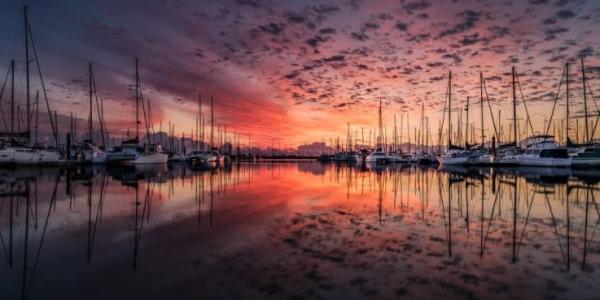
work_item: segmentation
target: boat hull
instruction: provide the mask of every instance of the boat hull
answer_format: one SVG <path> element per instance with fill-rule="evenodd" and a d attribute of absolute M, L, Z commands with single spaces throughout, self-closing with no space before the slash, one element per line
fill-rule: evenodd
<path fill-rule="evenodd" d="M 150 154 L 144 154 L 140 155 L 135 159 L 134 164 L 138 165 L 141 164 L 163 164 L 168 162 L 168 154 L 164 153 L 152 153 Z"/>
<path fill-rule="evenodd" d="M 566 167 L 570 167 L 572 164 L 572 160 L 569 158 L 539 158 L 535 157 L 531 158 L 529 157 L 523 156 L 518 159 L 519 166 L 538 167 L 555 167 L 559 168 Z"/>
<path fill-rule="evenodd" d="M 574 168 L 585 168 L 600 167 L 600 158 L 595 158 L 583 159 L 573 158 L 571 162 L 571 166 Z"/>
<path fill-rule="evenodd" d="M 465 165 L 469 164 L 469 157 L 465 156 L 456 157 L 444 156 L 438 156 L 437 158 L 439 163 L 442 165 Z"/>

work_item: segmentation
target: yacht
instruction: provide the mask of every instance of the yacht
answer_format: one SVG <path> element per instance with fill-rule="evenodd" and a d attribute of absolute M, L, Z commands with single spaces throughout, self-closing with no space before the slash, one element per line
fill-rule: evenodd
<path fill-rule="evenodd" d="M 365 159 L 366 163 L 377 164 L 384 164 L 388 162 L 389 162 L 390 156 L 386 153 L 380 149 L 377 149 L 368 154 Z"/>
<path fill-rule="evenodd" d="M 571 166 L 571 160 L 567 148 L 559 146 L 552 135 L 536 135 L 538 136 L 533 136 L 526 139 L 521 142 L 521 146 L 526 151 L 518 157 L 518 164 L 521 166 L 546 167 L 567 167 Z"/>
<path fill-rule="evenodd" d="M 134 164 L 138 165 L 141 164 L 164 164 L 168 162 L 168 154 L 163 152 L 161 145 L 147 145 L 144 152 L 140 153 L 134 161 Z"/>
<path fill-rule="evenodd" d="M 402 151 L 398 150 L 394 152 L 393 151 L 390 155 L 389 153 L 390 161 L 390 162 L 399 163 L 409 163 L 410 155 L 404 154 Z"/>
<path fill-rule="evenodd" d="M 132 165 L 139 156 L 138 145 L 138 138 L 133 139 L 129 140 L 123 142 L 120 148 L 116 149 L 116 151 L 109 153 L 106 157 L 106 163 L 113 164 L 128 165 Z"/>
<path fill-rule="evenodd" d="M 85 140 L 78 144 L 77 149 L 81 152 L 83 156 L 83 160 L 85 163 L 100 164 L 106 163 L 107 159 L 107 153 L 103 150 L 98 147 L 89 140 Z"/>
<path fill-rule="evenodd" d="M 591 146 L 585 147 L 581 149 L 573 156 L 571 160 L 572 163 L 572 167 L 577 168 L 600 167 L 600 146 L 599 144 Z"/>
<path fill-rule="evenodd" d="M 0 150 L 0 164 L 7 165 L 12 165 L 14 164 L 19 165 L 23 165 L 34 164 L 37 160 L 35 159 L 36 155 L 35 150 L 28 147 L 16 146 L 6 146 Z"/>
<path fill-rule="evenodd" d="M 206 158 L 205 161 L 209 163 L 216 163 L 220 162 L 221 158 L 220 159 L 221 155 L 218 150 L 214 149 L 213 149 L 206 154 Z"/>
<path fill-rule="evenodd" d="M 34 147 L 34 161 L 35 159 L 37 164 L 47 165 L 51 165 L 59 163 L 61 160 L 61 156 L 60 154 L 57 150 L 53 149 L 45 148 L 41 148 L 35 149 Z"/>
<path fill-rule="evenodd" d="M 437 157 L 439 163 L 443 165 L 465 165 L 469 164 L 473 160 L 473 156 L 472 152 L 464 149 L 464 148 L 456 146 L 451 146 L 448 151 L 444 154 Z"/>
<path fill-rule="evenodd" d="M 170 153 L 168 157 L 168 162 L 180 162 L 186 160 L 186 158 L 185 156 L 178 153 Z"/>
<path fill-rule="evenodd" d="M 204 151 L 195 150 L 197 151 L 192 151 L 185 155 L 184 159 L 186 162 L 195 163 L 201 163 L 206 161 L 208 153 Z"/>

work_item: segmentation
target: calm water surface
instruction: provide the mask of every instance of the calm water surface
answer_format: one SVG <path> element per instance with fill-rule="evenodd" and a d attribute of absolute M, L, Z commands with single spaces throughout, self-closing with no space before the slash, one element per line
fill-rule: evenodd
<path fill-rule="evenodd" d="M 143 169 L 84 168 L 80 169 L 0 169 L 0 299 L 350 299 L 445 298 L 528 299 L 598 299 L 600 295 L 599 193 L 600 171 L 573 171 L 566 169 L 443 169 L 393 166 L 381 168 L 300 162 L 296 163 L 245 163 L 219 168 L 194 168 L 184 165 Z"/>

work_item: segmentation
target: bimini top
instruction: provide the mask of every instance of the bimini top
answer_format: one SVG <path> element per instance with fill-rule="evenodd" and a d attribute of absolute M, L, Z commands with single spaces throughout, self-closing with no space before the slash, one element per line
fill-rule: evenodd
<path fill-rule="evenodd" d="M 529 148 L 533 147 L 540 148 L 549 148 L 556 147 L 557 145 L 555 138 L 553 135 L 536 135 L 526 138 L 520 142 L 519 141 L 519 146 L 523 148 Z"/>

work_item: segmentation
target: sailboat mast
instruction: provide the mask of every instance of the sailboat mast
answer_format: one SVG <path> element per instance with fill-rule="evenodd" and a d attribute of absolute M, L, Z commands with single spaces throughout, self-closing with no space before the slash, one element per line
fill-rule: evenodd
<path fill-rule="evenodd" d="M 28 138 L 28 142 L 30 142 L 30 109 L 31 111 L 30 104 L 30 77 L 29 62 L 30 64 L 29 55 L 29 34 L 28 29 L 29 31 L 28 14 L 28 7 L 25 4 L 23 14 L 24 12 L 24 21 L 25 27 L 24 25 L 25 55 L 26 82 L 26 108 L 27 112 L 26 117 L 26 125 Z"/>
<path fill-rule="evenodd" d="M 584 61 L 582 57 L 581 62 L 583 85 L 583 90 L 584 110 L 585 130 L 586 138 L 586 142 L 589 143 L 591 139 L 590 140 L 589 133 L 588 119 L 587 98 L 586 77 L 584 63 Z"/>
<path fill-rule="evenodd" d="M 198 149 L 195 150 L 200 150 L 200 143 L 204 138 L 204 134 L 202 126 L 202 94 L 200 93 L 198 93 L 198 124 L 197 122 L 198 130 L 197 128 L 198 136 Z"/>
<path fill-rule="evenodd" d="M 469 140 L 468 141 L 469 125 L 469 106 L 470 98 L 468 95 L 466 105 L 466 114 L 465 133 L 465 148 L 468 148 L 468 144 Z"/>
<path fill-rule="evenodd" d="M 452 136 L 451 125 L 451 96 L 452 90 L 451 92 L 452 80 L 452 75 L 451 71 L 449 71 L 448 90 L 448 145 L 449 147 L 452 145 L 452 141 L 451 134 Z"/>
<path fill-rule="evenodd" d="M 382 100 L 380 99 L 378 115 L 379 121 L 378 119 L 379 131 L 379 135 L 377 141 L 377 147 L 378 149 L 382 148 L 383 129 L 382 118 Z"/>
<path fill-rule="evenodd" d="M 15 59 L 11 60 L 11 138 L 11 145 L 14 144 L 14 137 L 15 133 L 14 126 L 15 106 L 15 74 Z"/>
<path fill-rule="evenodd" d="M 140 141 L 139 140 L 139 127 L 140 123 L 139 116 L 139 97 L 140 99 L 139 92 L 139 80 L 138 63 L 138 59 L 136 56 L 135 61 L 135 87 L 136 93 L 135 91 L 136 109 L 136 140 Z"/>
<path fill-rule="evenodd" d="M 89 75 L 88 73 L 89 79 L 89 110 L 88 125 L 89 139 L 93 144 L 93 94 L 92 69 L 92 65 L 93 64 L 89 63 Z"/>
<path fill-rule="evenodd" d="M 214 107 L 213 96 L 211 96 L 211 123 L 210 140 L 211 148 L 214 148 Z"/>
<path fill-rule="evenodd" d="M 513 102 L 513 140 L 516 146 L 517 140 L 517 127 L 516 120 L 517 122 L 516 109 L 516 73 L 514 65 L 512 68 L 512 82 Z"/>
<path fill-rule="evenodd" d="M 36 91 L 36 96 L 35 113 L 35 144 L 38 144 L 39 140 L 39 91 L 40 90 Z"/>
<path fill-rule="evenodd" d="M 484 110 L 483 101 L 484 103 L 483 96 L 483 75 L 481 71 L 480 73 L 480 100 L 481 120 L 481 144 L 483 148 L 483 146 L 485 142 L 484 123 Z"/>
<path fill-rule="evenodd" d="M 569 101 L 570 96 L 569 79 L 569 63 L 567 62 L 565 66 L 566 72 L 566 137 L 568 141 L 569 139 L 569 130 L 570 126 L 569 121 L 570 114 L 569 109 L 570 104 Z"/>

